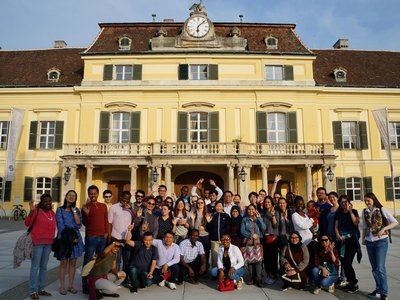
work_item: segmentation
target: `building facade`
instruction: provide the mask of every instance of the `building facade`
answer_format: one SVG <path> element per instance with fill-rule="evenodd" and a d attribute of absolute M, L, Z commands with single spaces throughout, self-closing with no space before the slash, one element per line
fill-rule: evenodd
<path fill-rule="evenodd" d="M 394 198 L 386 152 L 382 147 L 379 132 L 372 115 L 373 110 L 387 107 L 394 164 L 396 200 L 400 198 L 400 52 L 349 50 L 340 41 L 334 50 L 310 49 L 297 36 L 294 24 L 216 23 L 209 19 L 203 4 L 193 7 L 185 22 L 119 23 L 100 24 L 100 32 L 88 48 L 69 48 L 59 42 L 54 49 L 18 51 L 0 51 L 0 123 L 1 129 L 0 174 L 4 174 L 12 107 L 25 110 L 22 133 L 16 156 L 16 179 L 12 182 L 1 181 L 1 194 L 9 211 L 14 203 L 24 204 L 46 192 L 52 193 L 54 199 L 61 202 L 66 191 L 76 189 L 81 203 L 86 200 L 86 187 L 94 183 L 102 190 L 109 188 L 117 195 L 123 190 L 152 189 L 152 185 L 165 184 L 170 194 L 179 192 L 181 185 L 194 185 L 199 178 L 214 179 L 221 188 L 239 193 L 245 200 L 250 191 L 257 191 L 272 185 L 276 174 L 283 175 L 277 189 L 284 195 L 290 190 L 309 198 L 316 179 L 319 185 L 348 195 L 355 200 L 355 207 L 362 207 L 362 195 L 373 190 L 388 208 L 392 207 Z M 326 176 L 329 170 L 335 175 L 331 182 Z"/>

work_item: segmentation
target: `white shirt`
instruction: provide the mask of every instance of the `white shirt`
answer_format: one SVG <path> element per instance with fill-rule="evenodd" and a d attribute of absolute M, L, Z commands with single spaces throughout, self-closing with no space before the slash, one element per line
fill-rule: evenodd
<path fill-rule="evenodd" d="M 310 243 L 313 237 L 313 235 L 310 229 L 313 225 L 313 220 L 306 215 L 303 217 L 299 214 L 297 212 L 292 215 L 292 220 L 294 227 L 295 230 L 299 232 L 299 233 L 302 238 L 302 244 L 306 246 Z"/>

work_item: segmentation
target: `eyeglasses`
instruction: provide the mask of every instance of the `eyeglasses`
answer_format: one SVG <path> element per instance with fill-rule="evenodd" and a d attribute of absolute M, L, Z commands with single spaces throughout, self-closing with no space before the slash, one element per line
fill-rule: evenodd
<path fill-rule="evenodd" d="M 168 201 L 164 203 L 168 204 L 172 204 L 172 202 Z"/>
<path fill-rule="evenodd" d="M 221 241 L 229 241 L 231 239 L 229 238 L 225 238 L 221 239 Z"/>
<path fill-rule="evenodd" d="M 147 202 L 148 206 L 149 205 L 155 206 L 155 202 Z"/>
<path fill-rule="evenodd" d="M 143 198 L 145 197 L 141 195 L 137 195 L 134 197 L 139 198 Z"/>
<path fill-rule="evenodd" d="M 105 195 L 104 198 L 112 198 L 112 195 Z"/>
<path fill-rule="evenodd" d="M 197 204 L 204 204 L 204 202 L 197 202 Z"/>
<path fill-rule="evenodd" d="M 328 239 L 321 239 L 321 242 L 328 242 L 330 240 Z"/>

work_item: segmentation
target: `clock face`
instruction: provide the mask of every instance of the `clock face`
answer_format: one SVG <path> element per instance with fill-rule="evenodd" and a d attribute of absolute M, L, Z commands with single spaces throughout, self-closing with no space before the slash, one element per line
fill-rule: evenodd
<path fill-rule="evenodd" d="M 207 19 L 203 17 L 199 16 L 198 16 L 191 18 L 187 23 L 187 30 L 190 35 L 194 37 L 203 37 L 207 34 L 210 29 L 210 26 Z"/>

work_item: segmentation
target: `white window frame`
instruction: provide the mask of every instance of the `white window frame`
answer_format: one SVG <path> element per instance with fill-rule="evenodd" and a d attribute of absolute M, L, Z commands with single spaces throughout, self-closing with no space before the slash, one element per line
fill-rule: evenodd
<path fill-rule="evenodd" d="M 189 141 L 193 143 L 195 143 L 208 142 L 209 138 L 209 132 L 208 128 L 209 122 L 209 117 L 207 112 L 190 112 L 189 115 Z M 201 137 L 201 133 L 203 133 L 206 132 L 206 140 L 202 140 Z M 192 139 L 192 134 L 197 134 L 197 139 Z M 205 129 L 201 127 L 202 122 L 206 124 Z M 206 116 L 206 121 L 202 120 L 201 118 L 202 116 Z M 194 121 L 196 126 L 192 126 Z"/>
<path fill-rule="evenodd" d="M 132 39 L 126 36 L 122 36 L 124 37 L 119 38 L 119 50 L 129 50 L 131 49 Z M 127 45 L 124 45 L 123 42 L 125 39 L 128 42 Z"/>
<path fill-rule="evenodd" d="M 268 143 L 287 143 L 287 117 L 286 113 L 276 112 L 269 112 L 271 113 L 267 113 L 267 139 Z M 279 123 L 279 119 L 280 115 L 284 117 L 283 128 L 278 128 Z M 269 121 L 271 121 L 275 124 L 274 129 L 271 125 L 270 127 L 271 122 Z M 282 134 L 283 133 L 284 138 L 283 140 L 279 138 Z M 276 137 L 273 140 L 270 136 L 272 134 Z"/>
<path fill-rule="evenodd" d="M 115 80 L 120 80 L 122 81 L 127 80 L 133 80 L 133 65 L 115 65 L 114 68 L 114 74 Z"/>
<path fill-rule="evenodd" d="M 394 199 L 400 199 L 400 176 L 396 176 L 398 177 L 394 177 Z"/>
<path fill-rule="evenodd" d="M 392 149 L 400 149 L 400 122 L 389 122 L 389 128 L 390 142 Z"/>
<path fill-rule="evenodd" d="M 363 196 L 363 185 L 362 178 L 358 177 L 348 177 L 350 178 L 346 178 L 345 184 L 346 190 L 346 195 L 350 198 L 348 199 L 354 200 L 361 201 Z"/>
<path fill-rule="evenodd" d="M 39 122 L 38 135 L 38 139 L 39 149 L 54 149 L 55 147 L 56 122 L 54 121 L 41 121 Z"/>
<path fill-rule="evenodd" d="M 4 188 L 3 181 L 3 177 L 0 177 L 0 199 L 3 199 L 3 192 Z"/>
<path fill-rule="evenodd" d="M 47 177 L 37 177 L 35 181 L 35 190 L 36 200 L 40 200 L 40 196 L 45 193 L 52 195 L 51 194 L 52 188 L 51 183 L 52 185 L 52 181 L 51 178 Z"/>
<path fill-rule="evenodd" d="M 6 149 L 7 147 L 8 139 L 8 135 L 9 127 L 8 129 L 9 123 L 6 121 L 0 121 L 0 149 Z"/>
<path fill-rule="evenodd" d="M 267 81 L 283 81 L 284 79 L 284 66 L 282 65 L 265 65 L 265 77 Z"/>
<path fill-rule="evenodd" d="M 342 121 L 341 125 L 342 131 L 342 143 L 343 149 L 358 149 L 360 140 L 358 132 L 358 125 L 356 121 Z M 354 130 L 352 133 L 352 126 L 354 126 Z"/>
<path fill-rule="evenodd" d="M 209 78 L 209 69 L 208 64 L 193 64 L 189 65 L 189 79 L 192 80 L 208 80 Z M 201 68 L 205 68 L 205 71 L 202 71 Z M 201 75 L 203 74 L 204 76 L 202 77 Z"/>
<path fill-rule="evenodd" d="M 130 132 L 131 116 L 129 112 L 113 112 L 111 115 L 111 124 L 110 128 L 111 134 L 111 142 L 113 143 L 122 144 L 129 143 L 130 141 Z M 127 139 L 123 139 L 124 133 L 127 135 Z M 118 126 L 114 126 L 114 121 L 116 121 Z M 124 116 L 128 116 L 127 120 L 124 119 Z M 126 127 L 124 127 L 124 122 L 126 122 Z M 114 140 L 115 136 L 117 138 Z"/>

